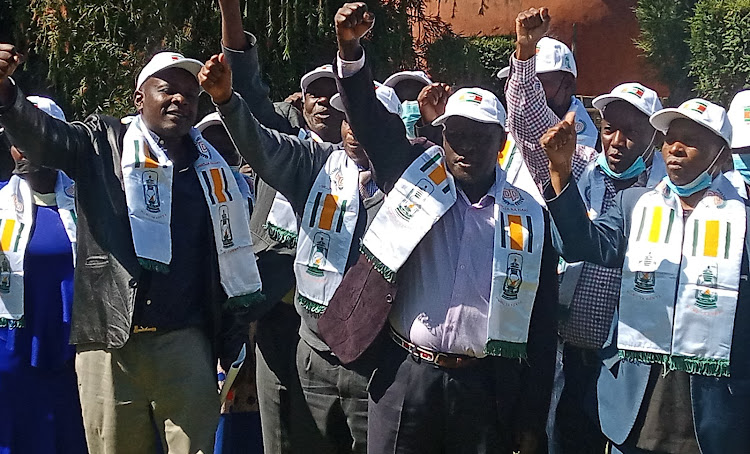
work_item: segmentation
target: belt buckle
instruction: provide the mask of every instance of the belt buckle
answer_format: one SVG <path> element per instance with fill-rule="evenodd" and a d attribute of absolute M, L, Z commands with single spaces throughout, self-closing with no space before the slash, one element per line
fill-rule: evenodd
<path fill-rule="evenodd" d="M 448 356 L 447 354 L 440 352 L 435 352 L 434 357 L 432 362 L 437 366 L 440 367 L 440 359 L 442 358 L 447 360 Z"/>

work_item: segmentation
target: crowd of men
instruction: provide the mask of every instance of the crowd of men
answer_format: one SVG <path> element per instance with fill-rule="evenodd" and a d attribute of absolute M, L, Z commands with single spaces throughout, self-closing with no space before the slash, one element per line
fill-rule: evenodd
<path fill-rule="evenodd" d="M 524 10 L 516 19 L 517 48 L 499 77 L 505 80 L 505 105 L 488 89 L 435 83 L 422 71 L 403 71 L 376 83 L 362 40 L 376 19 L 364 3 L 345 3 L 334 16 L 338 50 L 329 64 L 302 76 L 301 94 L 275 104 L 263 79 L 254 35 L 244 30 L 239 0 L 219 0 L 222 18 L 221 52 L 203 63 L 173 52 L 159 52 L 139 72 L 133 97 L 135 114 L 121 119 L 98 115 L 70 123 L 52 100 L 24 95 L 11 77 L 23 59 L 12 44 L 0 44 L 0 126 L 16 167 L 0 195 L 0 387 L 9 409 L 0 411 L 0 453 L 213 453 L 220 406 L 216 366 L 228 371 L 248 343 L 249 323 L 256 322 L 256 381 L 264 450 L 268 453 L 595 453 L 724 454 L 750 451 L 750 331 L 745 324 L 749 274 L 750 91 L 738 93 L 729 109 L 699 97 L 665 109 L 657 93 L 640 82 L 621 83 L 592 102 L 601 115 L 600 132 L 575 94 L 578 67 L 567 45 L 547 36 L 552 19 L 547 8 Z M 205 90 L 216 110 L 199 120 L 198 102 Z M 29 398 L 30 390 L 53 390 Z"/>

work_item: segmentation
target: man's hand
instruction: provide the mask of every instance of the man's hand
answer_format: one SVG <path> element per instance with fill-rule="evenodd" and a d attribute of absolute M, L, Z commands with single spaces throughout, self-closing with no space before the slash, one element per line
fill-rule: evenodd
<path fill-rule="evenodd" d="M 434 83 L 424 87 L 419 94 L 417 99 L 419 106 L 423 124 L 431 124 L 435 119 L 444 114 L 447 102 L 452 93 L 452 88 L 448 84 L 442 83 Z"/>
<path fill-rule="evenodd" d="M 365 3 L 360 2 L 344 4 L 337 12 L 334 19 L 340 58 L 347 61 L 355 61 L 362 57 L 362 53 L 360 43 L 360 39 L 373 27 L 375 18 L 373 13 L 369 12 Z"/>
<path fill-rule="evenodd" d="M 304 98 L 301 91 L 290 94 L 287 98 L 283 101 L 290 104 L 301 112 L 303 111 L 303 105 L 304 101 L 303 100 Z"/>
<path fill-rule="evenodd" d="M 219 0 L 222 22 L 222 44 L 227 48 L 240 51 L 248 49 L 248 43 L 243 30 L 242 17 L 239 0 Z"/>
<path fill-rule="evenodd" d="M 204 65 L 198 75 L 199 82 L 203 89 L 209 94 L 216 105 L 224 104 L 230 100 L 233 91 L 232 88 L 232 73 L 223 53 L 218 55 L 213 55 Z"/>
<path fill-rule="evenodd" d="M 575 129 L 575 112 L 568 112 L 562 121 L 548 130 L 540 139 L 540 143 L 546 154 L 549 160 L 549 166 L 551 181 L 556 193 L 560 194 L 569 181 L 571 173 L 573 156 L 575 152 L 576 148 L 577 137 Z"/>
<path fill-rule="evenodd" d="M 549 10 L 545 6 L 538 9 L 532 8 L 519 14 L 516 19 L 516 33 L 517 37 L 516 50 L 516 58 L 519 60 L 528 60 L 536 54 L 536 46 L 540 39 L 545 36 L 549 29 L 550 25 L 550 21 Z"/>
<path fill-rule="evenodd" d="M 0 43 L 0 82 L 4 82 L 8 78 L 13 75 L 18 66 L 22 63 L 22 57 L 21 55 L 12 44 Z"/>

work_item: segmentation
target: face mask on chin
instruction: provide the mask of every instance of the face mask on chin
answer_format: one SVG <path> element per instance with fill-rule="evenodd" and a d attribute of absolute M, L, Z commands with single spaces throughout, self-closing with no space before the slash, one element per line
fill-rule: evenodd
<path fill-rule="evenodd" d="M 683 198 L 688 197 L 702 190 L 709 188 L 712 184 L 713 178 L 709 171 L 711 171 L 726 147 L 724 145 L 721 149 L 710 165 L 692 181 L 684 185 L 677 185 L 672 182 L 669 176 L 665 177 L 666 183 L 667 185 L 674 193 Z"/>
<path fill-rule="evenodd" d="M 657 131 L 654 131 L 649 144 L 628 169 L 621 173 L 618 173 L 611 169 L 604 152 L 600 153 L 597 159 L 597 162 L 604 173 L 613 179 L 622 181 L 623 180 L 628 180 L 637 177 L 647 170 L 646 160 L 651 158 L 654 152 L 653 143 L 656 137 Z"/>

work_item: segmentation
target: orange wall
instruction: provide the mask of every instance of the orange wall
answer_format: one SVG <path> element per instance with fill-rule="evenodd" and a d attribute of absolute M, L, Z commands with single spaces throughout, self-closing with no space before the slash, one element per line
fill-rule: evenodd
<path fill-rule="evenodd" d="M 495 35 L 515 33 L 515 18 L 519 12 L 532 7 L 548 6 L 552 18 L 551 35 L 571 45 L 576 24 L 575 52 L 578 68 L 578 90 L 581 95 L 592 96 L 607 92 L 620 83 L 638 81 L 658 91 L 661 96 L 668 96 L 666 88 L 657 82 L 633 42 L 640 32 L 633 9 L 638 0 L 548 0 L 542 4 L 525 0 L 456 0 L 455 13 L 452 0 L 427 0 L 428 14 L 439 14 L 442 19 L 451 24 L 455 32 L 464 35 Z M 478 14 L 484 3 L 484 14 Z"/>

